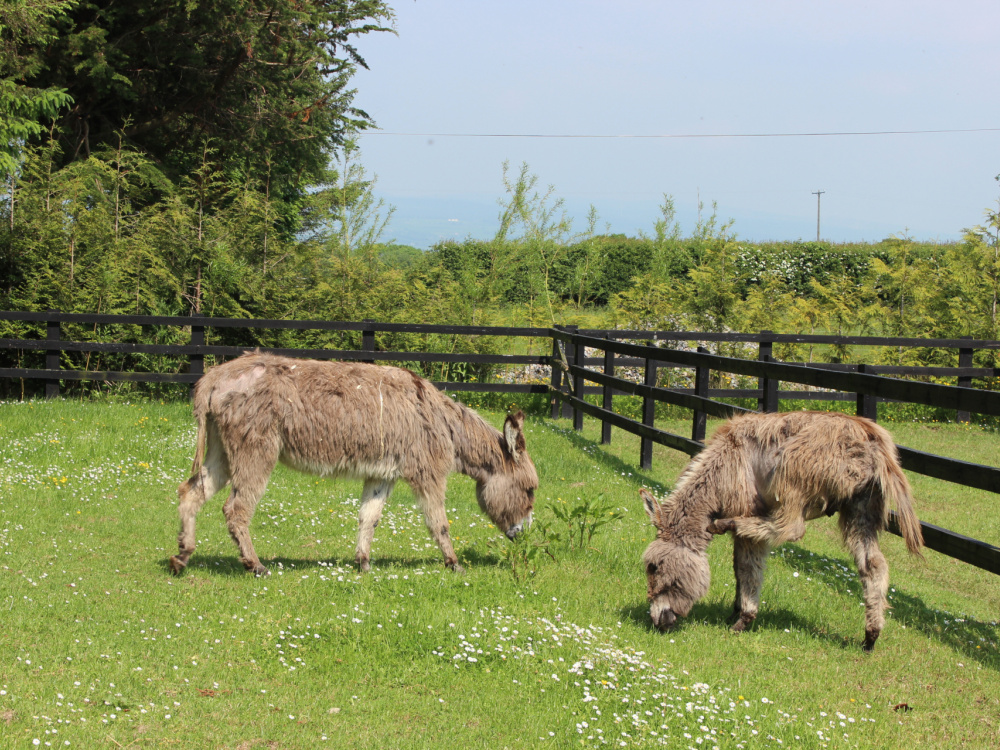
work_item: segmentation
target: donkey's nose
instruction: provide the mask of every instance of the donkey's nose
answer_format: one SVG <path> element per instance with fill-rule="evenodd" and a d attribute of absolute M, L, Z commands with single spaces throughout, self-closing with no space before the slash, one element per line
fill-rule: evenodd
<path fill-rule="evenodd" d="M 662 609 L 658 618 L 654 623 L 657 628 L 661 631 L 665 631 L 673 628 L 677 620 L 675 613 L 670 609 Z"/>
<path fill-rule="evenodd" d="M 514 540 L 521 532 L 523 528 L 523 523 L 518 523 L 508 528 L 506 535 L 510 540 Z"/>

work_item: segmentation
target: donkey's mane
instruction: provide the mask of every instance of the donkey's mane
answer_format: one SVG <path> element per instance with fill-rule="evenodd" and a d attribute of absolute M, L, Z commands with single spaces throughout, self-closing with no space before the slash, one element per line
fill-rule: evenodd
<path fill-rule="evenodd" d="M 732 457 L 725 454 L 728 449 L 728 435 L 720 433 L 699 453 L 690 462 L 679 477 L 673 490 L 664 503 L 668 516 L 680 518 L 687 516 L 694 512 L 710 514 L 716 510 L 715 505 L 721 505 L 722 492 L 726 489 L 726 468 Z"/>
<path fill-rule="evenodd" d="M 446 400 L 454 410 L 455 420 L 449 420 L 455 453 L 457 470 L 475 479 L 479 477 L 487 469 L 494 470 L 503 465 L 506 454 L 502 447 L 502 433 L 484 420 L 480 415 L 470 408 L 445 396 Z"/>

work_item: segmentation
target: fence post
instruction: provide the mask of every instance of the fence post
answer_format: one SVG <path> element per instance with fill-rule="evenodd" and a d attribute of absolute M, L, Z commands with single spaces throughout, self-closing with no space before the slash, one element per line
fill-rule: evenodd
<path fill-rule="evenodd" d="M 567 345 L 564 349 L 568 366 L 572 366 L 576 364 L 576 345 L 571 346 Z M 565 418 L 575 417 L 575 411 L 568 401 L 563 401 L 562 408 L 562 417 Z M 569 373 L 567 373 L 564 380 L 564 391 L 568 393 L 571 391 L 573 381 L 572 381 Z M 565 325 L 564 330 L 571 335 L 575 335 L 578 329 L 577 325 Z"/>
<path fill-rule="evenodd" d="M 777 382 L 765 377 L 759 377 L 758 386 L 761 391 L 761 395 L 758 399 L 758 412 L 778 412 L 777 393 Z M 758 360 L 764 362 L 773 361 L 773 342 L 765 337 L 774 332 L 768 331 L 761 331 L 759 345 Z"/>
<path fill-rule="evenodd" d="M 959 348 L 958 363 L 959 368 L 967 367 L 971 368 L 973 365 L 973 349 L 968 347 Z M 956 418 L 959 423 L 969 423 L 972 419 L 969 411 L 957 411 Z M 958 387 L 971 387 L 972 383 L 972 376 L 959 376 L 957 382 Z M 972 337 L 962 337 L 970 339 Z"/>
<path fill-rule="evenodd" d="M 61 370 L 61 352 L 59 345 L 61 338 L 59 319 L 53 317 L 47 320 L 46 331 L 46 341 L 55 348 L 46 349 L 45 370 Z M 45 397 L 49 399 L 58 397 L 60 392 L 60 381 L 56 379 L 47 379 L 45 385 Z M 48 313 L 54 316 L 58 314 L 58 310 L 50 309 Z"/>
<path fill-rule="evenodd" d="M 373 328 L 362 328 L 361 352 L 375 352 L 375 332 Z M 367 324 L 376 322 L 372 319 L 364 319 L 362 322 Z M 361 361 L 370 364 L 374 364 L 374 359 L 361 360 Z"/>
<path fill-rule="evenodd" d="M 562 385 L 561 352 L 559 340 L 553 337 L 552 341 L 551 370 L 551 386 L 552 390 L 550 419 L 559 419 L 561 410 L 560 407 L 561 400 L 556 393 L 561 390 Z M 563 326 L 557 325 L 553 327 L 558 330 L 563 330 Z"/>
<path fill-rule="evenodd" d="M 605 349 L 604 354 L 604 365 L 603 370 L 605 375 L 610 376 L 614 376 L 614 362 L 615 356 L 614 352 L 609 349 Z M 608 385 L 604 385 L 602 393 L 602 408 L 608 411 L 613 411 L 613 389 Z M 601 427 L 601 444 L 606 445 L 611 444 L 611 429 L 612 425 L 608 422 L 602 420 Z"/>
<path fill-rule="evenodd" d="M 189 372 L 200 377 L 204 372 L 204 355 L 200 353 L 193 353 L 189 355 Z M 203 346 L 205 343 L 205 326 L 192 323 L 190 339 L 190 345 L 195 346 Z M 192 312 L 191 318 L 202 318 L 205 314 L 198 312 Z M 192 383 L 189 388 L 189 398 L 193 396 L 195 383 Z"/>
<path fill-rule="evenodd" d="M 582 374 L 576 373 L 573 379 L 573 390 L 576 397 L 582 400 L 584 399 L 584 390 L 585 378 Z M 581 368 L 585 367 L 585 346 L 581 343 L 574 344 L 574 362 Z M 584 414 L 581 409 L 574 408 L 574 430 L 578 431 L 582 431 L 583 427 L 583 418 Z"/>
<path fill-rule="evenodd" d="M 695 376 L 694 395 L 707 399 L 710 373 L 710 368 L 698 366 L 695 370 Z M 693 414 L 692 435 L 692 440 L 704 442 L 706 436 L 707 422 L 707 413 L 701 411 L 695 410 Z M 698 353 L 709 353 L 706 348 L 699 346 L 697 349 Z"/>
<path fill-rule="evenodd" d="M 878 417 L 877 410 L 877 397 L 858 392 L 856 399 L 856 412 L 857 416 L 864 417 L 876 422 Z M 865 374 L 869 372 L 869 366 L 865 364 L 858 364 L 858 374 Z"/>
<path fill-rule="evenodd" d="M 645 470 L 650 469 L 652 465 L 652 459 L 653 441 L 646 437 L 642 437 L 640 448 L 640 467 Z M 643 425 L 651 427 L 655 426 L 655 400 L 649 396 L 643 396 Z M 656 387 L 657 362 L 647 358 L 645 366 L 644 384 L 649 387 Z"/>

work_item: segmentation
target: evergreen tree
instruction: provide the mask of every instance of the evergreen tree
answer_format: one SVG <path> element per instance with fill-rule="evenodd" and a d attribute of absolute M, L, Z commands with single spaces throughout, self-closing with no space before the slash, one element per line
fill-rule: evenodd
<path fill-rule="evenodd" d="M 370 125 L 369 115 L 354 107 L 350 79 L 358 66 L 367 67 L 353 43 L 357 36 L 386 29 L 393 15 L 383 0 L 220 0 L 208 3 L 173 0 L 121 3 L 110 0 L 78 0 L 51 4 L 60 10 L 39 16 L 47 25 L 35 35 L 47 42 L 16 51 L 21 57 L 19 79 L 34 90 L 66 91 L 74 105 L 59 115 L 56 125 L 64 164 L 115 146 L 119 132 L 127 144 L 149 157 L 173 179 L 196 170 L 202 162 L 204 143 L 213 145 L 219 165 L 227 174 L 244 173 L 268 184 L 271 198 L 295 202 L 310 184 L 322 178 L 331 154 L 348 133 Z M 45 0 L 17 0 L 43 5 Z"/>

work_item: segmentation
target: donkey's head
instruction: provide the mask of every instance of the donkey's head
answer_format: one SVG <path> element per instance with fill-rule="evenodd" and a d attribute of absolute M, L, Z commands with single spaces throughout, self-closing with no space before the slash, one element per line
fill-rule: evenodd
<path fill-rule="evenodd" d="M 694 603 L 708 592 L 710 580 L 708 558 L 704 551 L 687 546 L 683 540 L 665 532 L 661 505 L 647 490 L 641 490 L 646 511 L 658 532 L 658 536 L 646 549 L 643 560 L 647 576 L 650 615 L 655 627 L 662 631 L 672 628 L 676 623 L 677 619 L 688 615 Z"/>
<path fill-rule="evenodd" d="M 535 492 L 538 486 L 537 472 L 526 450 L 523 430 L 524 414 L 520 411 L 506 419 L 501 440 L 503 459 L 494 469 L 477 482 L 477 500 L 482 511 L 512 540 L 526 525 L 530 526 Z"/>

